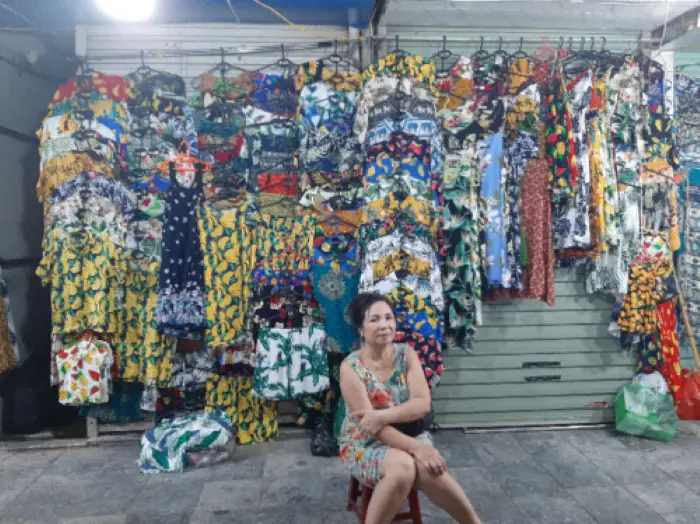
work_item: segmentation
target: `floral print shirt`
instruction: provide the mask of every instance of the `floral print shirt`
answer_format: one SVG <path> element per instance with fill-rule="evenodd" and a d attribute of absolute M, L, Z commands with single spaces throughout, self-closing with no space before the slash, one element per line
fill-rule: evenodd
<path fill-rule="evenodd" d="M 45 285 L 51 284 L 51 294 L 53 333 L 79 333 L 85 331 L 93 331 L 103 333 L 116 333 L 119 325 L 118 320 L 119 309 L 118 298 L 126 269 L 124 265 L 124 254 L 109 238 L 106 234 L 87 231 L 77 232 L 62 236 L 58 230 L 50 235 L 43 256 L 36 273 Z"/>
<path fill-rule="evenodd" d="M 108 343 L 99 339 L 93 334 L 89 332 L 77 338 L 67 339 L 55 356 L 58 376 L 59 402 L 64 405 L 75 406 L 89 404 L 102 404 L 108 401 L 111 388 L 111 370 L 113 361 L 111 348 Z"/>
<path fill-rule="evenodd" d="M 567 200 L 574 195 L 578 177 L 578 166 L 575 151 L 574 135 L 570 105 L 561 73 L 556 73 L 553 78 L 545 102 L 547 106 L 546 125 L 547 125 L 546 156 L 550 166 L 550 180 L 553 190 L 553 201 Z"/>
<path fill-rule="evenodd" d="M 412 290 L 419 296 L 429 298 L 436 307 L 443 307 L 442 284 L 440 270 L 434 250 L 430 244 L 410 238 L 397 231 L 389 235 L 369 242 L 365 245 L 365 255 L 363 259 L 363 269 L 360 281 L 360 290 L 364 292 L 373 291 L 386 295 L 398 287 L 404 287 Z"/>
<path fill-rule="evenodd" d="M 126 382 L 137 382 L 154 387 L 166 387 L 170 384 L 171 372 L 171 359 L 177 340 L 159 333 L 156 318 L 160 261 L 160 253 L 156 256 L 146 254 L 140 250 L 131 252 L 127 260 L 127 271 L 125 278 L 123 307 L 120 312 L 119 318 L 120 330 L 112 337 L 117 371 L 116 376 Z"/>
<path fill-rule="evenodd" d="M 204 287 L 207 298 L 205 313 L 207 324 L 205 339 L 207 347 L 211 348 L 231 346 L 242 334 L 249 305 L 252 285 L 252 272 L 256 258 L 254 230 L 248 223 L 246 215 L 235 209 L 219 210 L 210 205 L 204 204 L 200 210 L 199 215 L 200 240 L 204 259 Z"/>
<path fill-rule="evenodd" d="M 0 270 L 0 375 L 17 364 L 19 355 L 15 327 L 11 313 L 9 295 L 7 285 Z"/>
<path fill-rule="evenodd" d="M 483 171 L 481 188 L 482 218 L 484 222 L 484 229 L 485 243 L 482 248 L 482 258 L 486 280 L 486 285 L 509 288 L 511 284 L 510 268 L 507 254 L 506 231 L 504 216 L 505 210 L 504 173 L 504 160 L 503 139 L 502 135 L 494 135 L 481 142 L 480 164 Z"/>

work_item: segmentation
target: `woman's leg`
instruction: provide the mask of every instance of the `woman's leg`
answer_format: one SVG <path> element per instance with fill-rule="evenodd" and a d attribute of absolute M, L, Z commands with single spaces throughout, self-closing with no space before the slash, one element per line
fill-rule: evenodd
<path fill-rule="evenodd" d="M 464 491 L 457 481 L 447 472 L 438 477 L 433 476 L 422 464 L 417 463 L 417 475 L 415 483 L 416 487 L 420 490 L 435 504 L 442 508 L 461 524 L 482 524 Z"/>
<path fill-rule="evenodd" d="M 381 464 L 381 478 L 374 489 L 366 517 L 366 524 L 390 524 L 405 502 L 416 479 L 416 468 L 414 459 L 404 451 L 393 449 L 388 449 Z"/>

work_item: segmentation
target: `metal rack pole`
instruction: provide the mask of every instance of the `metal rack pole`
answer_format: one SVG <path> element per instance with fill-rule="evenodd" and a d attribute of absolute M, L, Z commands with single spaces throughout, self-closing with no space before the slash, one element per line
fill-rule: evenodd
<path fill-rule="evenodd" d="M 522 43 L 537 44 L 549 43 L 556 46 L 561 40 L 568 42 L 570 37 L 566 35 L 509 39 L 476 37 L 458 38 L 439 36 L 398 36 L 400 42 L 439 44 L 444 42 L 458 44 L 518 45 Z M 174 58 L 194 56 L 207 57 L 221 57 L 222 47 L 209 49 L 193 50 L 144 51 L 96 57 L 87 56 L 78 58 L 87 61 L 94 59 L 135 59 L 143 57 L 147 59 L 152 58 Z M 279 49 L 279 43 L 247 49 L 240 47 L 223 49 L 226 56 L 241 56 L 276 53 Z M 304 51 L 328 48 L 332 49 L 335 44 L 336 40 L 325 40 L 321 41 L 298 44 L 285 44 L 285 48 L 289 51 Z M 381 44 L 394 42 L 396 37 L 382 37 L 371 36 L 341 39 L 337 40 L 338 44 L 349 46 L 353 44 L 366 43 Z M 660 39 L 651 37 L 614 39 L 606 36 L 606 43 L 623 44 L 640 44 L 646 46 L 662 43 Z M 603 37 L 594 35 L 583 37 L 577 34 L 576 39 L 584 38 L 588 42 L 592 40 L 603 42 Z"/>

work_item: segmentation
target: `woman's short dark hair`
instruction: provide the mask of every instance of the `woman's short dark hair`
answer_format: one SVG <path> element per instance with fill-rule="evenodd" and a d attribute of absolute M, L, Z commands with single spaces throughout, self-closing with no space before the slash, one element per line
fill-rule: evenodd
<path fill-rule="evenodd" d="M 384 302 L 393 310 L 391 302 L 385 296 L 375 293 L 359 293 L 350 303 L 347 309 L 348 316 L 353 325 L 359 330 L 363 324 L 367 311 L 375 304 L 379 302 Z"/>

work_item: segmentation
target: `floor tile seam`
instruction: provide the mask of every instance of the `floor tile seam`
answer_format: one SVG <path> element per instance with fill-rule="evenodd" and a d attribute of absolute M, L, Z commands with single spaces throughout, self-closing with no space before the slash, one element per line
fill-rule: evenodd
<path fill-rule="evenodd" d="M 567 492 L 571 498 L 577 504 L 590 516 L 592 520 L 598 524 L 603 524 L 605 523 L 596 518 L 594 514 L 591 512 L 587 506 L 579 502 L 573 494 L 571 490 L 578 489 L 587 489 L 585 488 L 564 488 Z"/>
<path fill-rule="evenodd" d="M 657 516 L 664 522 L 668 522 L 664 517 L 645 502 L 636 496 L 630 491 L 622 484 L 616 484 L 612 486 L 607 486 L 606 489 L 611 487 L 615 487 L 621 489 L 629 495 L 630 495 L 633 500 L 641 502 L 645 508 L 653 514 Z M 596 522 L 600 524 L 604 524 L 589 512 L 588 508 L 579 503 L 580 506 L 584 508 L 591 516 Z M 574 489 L 591 489 L 589 488 L 571 488 Z M 572 493 L 571 497 L 578 503 Z M 568 492 L 572 490 L 567 489 Z"/>
<path fill-rule="evenodd" d="M 672 475 L 659 467 L 654 463 L 647 460 L 644 456 L 640 454 L 639 457 L 645 460 L 645 465 L 649 466 L 655 470 L 657 474 L 661 473 L 655 480 L 664 479 L 661 477 L 665 476 L 667 481 L 670 480 L 676 480 Z M 614 482 L 618 482 L 598 464 L 603 460 L 589 459 L 592 463 Z M 630 482 L 629 484 L 634 484 L 634 482 Z"/>
<path fill-rule="evenodd" d="M 568 495 L 568 499 L 572 501 L 579 507 L 587 514 L 589 515 L 594 522 L 599 523 L 599 521 L 589 512 L 587 508 L 577 501 L 567 488 L 560 486 Z M 527 516 L 527 518 L 533 520 L 518 504 L 517 500 L 511 498 L 511 502 L 515 505 L 517 509 Z M 547 495 L 548 498 L 554 498 L 559 499 L 566 500 L 566 497 Z M 526 497 L 518 497 L 523 499 Z"/>
<path fill-rule="evenodd" d="M 566 490 L 566 488 L 545 468 L 533 457 L 531 457 L 533 463 L 536 464 L 540 472 L 548 476 L 554 481 L 555 485 L 561 489 Z M 491 477 L 494 481 L 501 489 L 505 494 L 513 499 L 513 497 L 507 494 L 505 487 L 506 486 L 497 480 L 496 480 Z M 557 496 L 552 498 L 558 498 Z"/>
<path fill-rule="evenodd" d="M 634 485 L 634 483 L 619 486 L 631 495 L 634 499 L 641 502 L 655 514 L 659 516 L 663 522 L 668 522 L 665 517 L 652 506 L 648 503 L 643 500 L 627 489 L 626 485 Z M 675 479 L 671 479 L 679 484 L 688 491 L 695 496 L 695 493 Z M 682 513 L 669 513 L 669 515 L 674 514 L 684 514 Z"/>
<path fill-rule="evenodd" d="M 49 464 L 46 464 L 40 471 L 26 486 L 9 501 L 9 505 L 15 502 L 15 500 L 21 496 L 27 491 L 28 491 L 31 486 L 33 486 L 46 471 L 48 468 Z"/>

